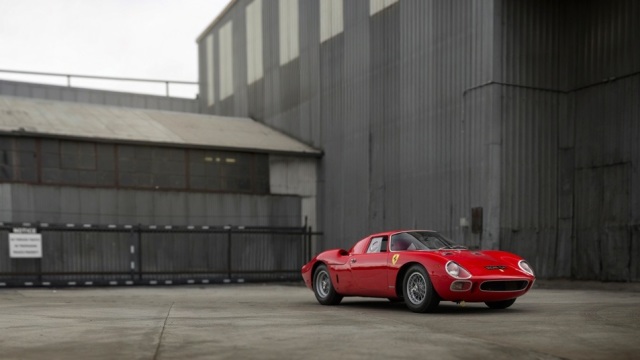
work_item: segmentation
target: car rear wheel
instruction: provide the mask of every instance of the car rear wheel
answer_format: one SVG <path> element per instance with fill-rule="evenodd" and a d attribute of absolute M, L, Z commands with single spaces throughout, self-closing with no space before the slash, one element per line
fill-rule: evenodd
<path fill-rule="evenodd" d="M 512 299 L 508 300 L 491 302 L 485 302 L 485 303 L 489 308 L 494 309 L 505 309 L 509 307 L 515 303 L 516 299 Z"/>
<path fill-rule="evenodd" d="M 404 277 L 403 286 L 403 297 L 407 306 L 411 311 L 421 313 L 433 311 L 438 305 L 440 300 L 434 289 L 427 273 L 423 266 L 416 264 L 409 268 Z"/>
<path fill-rule="evenodd" d="M 321 264 L 316 270 L 314 274 L 313 287 L 314 293 L 319 303 L 323 305 L 336 305 L 340 303 L 343 297 L 336 292 L 333 286 L 329 272 L 325 264 Z"/>

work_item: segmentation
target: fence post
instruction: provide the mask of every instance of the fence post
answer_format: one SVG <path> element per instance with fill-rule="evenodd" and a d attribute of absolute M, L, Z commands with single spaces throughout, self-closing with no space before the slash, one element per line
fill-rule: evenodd
<path fill-rule="evenodd" d="M 38 282 L 42 283 L 43 279 L 42 270 L 42 259 L 44 256 L 44 249 L 42 249 L 42 255 L 41 257 L 37 259 L 37 262 Z M 40 226 L 36 226 L 36 233 L 39 233 L 42 237 L 42 229 Z"/>
<path fill-rule="evenodd" d="M 232 227 L 228 225 L 227 238 L 228 247 L 227 256 L 227 261 L 228 265 L 227 274 L 228 279 L 231 280 L 232 272 Z"/>
<path fill-rule="evenodd" d="M 309 248 L 310 235 L 309 231 L 310 227 L 308 225 L 308 217 L 306 216 L 304 217 L 303 236 L 303 253 L 302 255 L 304 258 L 302 262 L 304 264 L 309 260 L 308 255 L 309 251 L 310 252 Z"/>
<path fill-rule="evenodd" d="M 134 249 L 138 248 L 136 251 L 139 251 L 139 248 L 136 244 L 136 239 L 135 234 L 134 227 L 132 226 L 129 231 L 129 242 L 131 250 L 136 250 Z M 131 264 L 134 264 L 135 258 L 134 251 L 130 251 L 130 258 L 129 256 L 130 261 L 131 280 L 135 280 L 135 269 Z"/>
<path fill-rule="evenodd" d="M 313 256 L 312 251 L 312 227 L 310 226 L 308 227 L 307 246 L 307 258 L 305 262 L 311 260 L 312 256 Z"/>
<path fill-rule="evenodd" d="M 142 225 L 138 223 L 137 228 L 137 236 L 138 250 L 137 255 L 138 259 L 138 280 L 142 280 L 143 274 L 142 265 Z"/>

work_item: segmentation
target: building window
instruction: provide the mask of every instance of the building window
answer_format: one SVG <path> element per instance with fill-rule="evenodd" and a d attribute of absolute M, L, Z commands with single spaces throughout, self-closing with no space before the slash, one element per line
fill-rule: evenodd
<path fill-rule="evenodd" d="M 298 0 L 279 0 L 279 29 L 280 51 L 280 64 L 283 65 L 293 60 L 299 56 L 299 23 Z"/>
<path fill-rule="evenodd" d="M 343 0 L 324 0 L 320 2 L 320 41 L 323 42 L 342 32 L 343 30 Z"/>
<path fill-rule="evenodd" d="M 41 165 L 42 183 L 49 184 L 81 185 L 92 186 L 115 186 L 115 180 L 114 145 L 74 141 L 43 139 L 41 143 Z"/>
<path fill-rule="evenodd" d="M 186 170 L 184 154 L 184 150 L 177 149 L 135 146 L 118 145 L 118 182 L 120 186 L 126 187 L 143 188 L 166 189 L 185 189 Z"/>
<path fill-rule="evenodd" d="M 370 17 L 390 6 L 398 2 L 398 0 L 370 0 Z"/>
<path fill-rule="evenodd" d="M 96 170 L 96 144 L 72 141 L 59 141 L 60 149 L 59 155 L 60 159 L 60 166 L 62 169 L 77 170 Z"/>
<path fill-rule="evenodd" d="M 232 41 L 233 29 L 232 22 L 229 21 L 219 29 L 219 52 L 220 65 L 218 74 L 220 78 L 220 99 L 224 99 L 233 94 L 233 45 Z"/>
<path fill-rule="evenodd" d="M 35 183 L 51 185 L 90 186 L 94 187 L 206 191 L 263 194 L 270 193 L 268 155 L 244 152 L 216 151 L 133 145 L 121 145 L 87 142 L 50 139 L 37 139 L 6 137 L 0 137 L 0 181 Z"/>
<path fill-rule="evenodd" d="M 262 34 L 262 0 L 255 0 L 246 7 L 247 55 L 247 83 L 250 84 L 263 77 L 263 57 Z"/>
<path fill-rule="evenodd" d="M 35 182 L 38 180 L 37 167 L 37 158 L 36 141 L 33 139 L 11 138 L 0 138 L 0 181 L 31 182 Z"/>
<path fill-rule="evenodd" d="M 213 34 L 209 34 L 206 38 L 205 43 L 206 48 L 205 51 L 206 62 L 207 90 L 207 104 L 209 107 L 214 105 L 215 101 L 214 85 L 214 81 L 213 42 Z"/>
<path fill-rule="evenodd" d="M 233 192 L 259 193 L 264 194 L 269 192 L 268 155 L 245 153 L 207 151 L 203 150 L 189 150 L 189 188 L 195 190 L 201 190 Z"/>

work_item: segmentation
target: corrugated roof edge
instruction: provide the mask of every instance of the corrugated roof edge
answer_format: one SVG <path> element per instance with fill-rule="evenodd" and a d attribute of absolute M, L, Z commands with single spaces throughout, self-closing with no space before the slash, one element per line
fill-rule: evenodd
<path fill-rule="evenodd" d="M 238 1 L 239 0 L 231 0 L 218 16 L 214 19 L 196 39 L 196 43 L 199 43 L 216 25 L 228 12 Z"/>
<path fill-rule="evenodd" d="M 258 153 L 287 156 L 306 157 L 320 158 L 325 154 L 321 149 L 316 152 L 302 152 L 290 151 L 268 150 L 257 148 L 243 148 L 219 146 L 214 146 L 166 142 L 158 142 L 138 140 L 133 140 L 117 139 L 97 137 L 88 137 L 68 135 L 50 134 L 26 131 L 4 131 L 0 130 L 0 135 L 6 135 L 22 137 L 33 137 L 47 139 L 56 139 L 67 140 L 86 141 L 90 140 L 99 143 L 119 144 L 128 145 L 150 145 L 170 148 L 191 149 L 214 150 L 239 152 Z"/>
<path fill-rule="evenodd" d="M 25 97 L 0 95 L 0 99 L 14 99 L 18 101 L 25 101 L 48 104 L 63 104 L 70 107 L 83 107 L 111 109 L 119 111 L 130 111 L 146 113 L 174 114 L 178 116 L 192 116 L 205 118 L 209 117 L 244 120 L 251 122 L 270 131 L 301 145 L 308 149 L 288 150 L 247 146 L 235 146 L 207 144 L 188 142 L 135 139 L 128 139 L 120 137 L 96 136 L 73 134 L 66 134 L 58 132 L 36 131 L 21 127 L 10 129 L 0 129 L 0 134 L 16 136 L 26 136 L 44 138 L 71 139 L 76 140 L 88 140 L 105 143 L 154 145 L 167 147 L 182 148 L 213 149 L 283 155 L 321 158 L 324 154 L 323 150 L 310 145 L 298 139 L 268 125 L 248 117 L 236 117 L 196 113 L 177 112 L 166 110 L 117 107 L 101 104 L 83 103 Z"/>

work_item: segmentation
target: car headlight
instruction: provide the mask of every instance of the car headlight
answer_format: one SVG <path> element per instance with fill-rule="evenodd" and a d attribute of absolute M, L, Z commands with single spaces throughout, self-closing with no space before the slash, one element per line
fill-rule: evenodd
<path fill-rule="evenodd" d="M 471 274 L 465 269 L 458 264 L 452 261 L 449 261 L 445 266 L 445 268 L 448 274 L 455 278 L 463 279 L 467 279 L 471 277 Z"/>
<path fill-rule="evenodd" d="M 521 270 L 533 276 L 534 276 L 534 273 L 531 267 L 525 260 L 521 260 L 518 264 Z"/>

